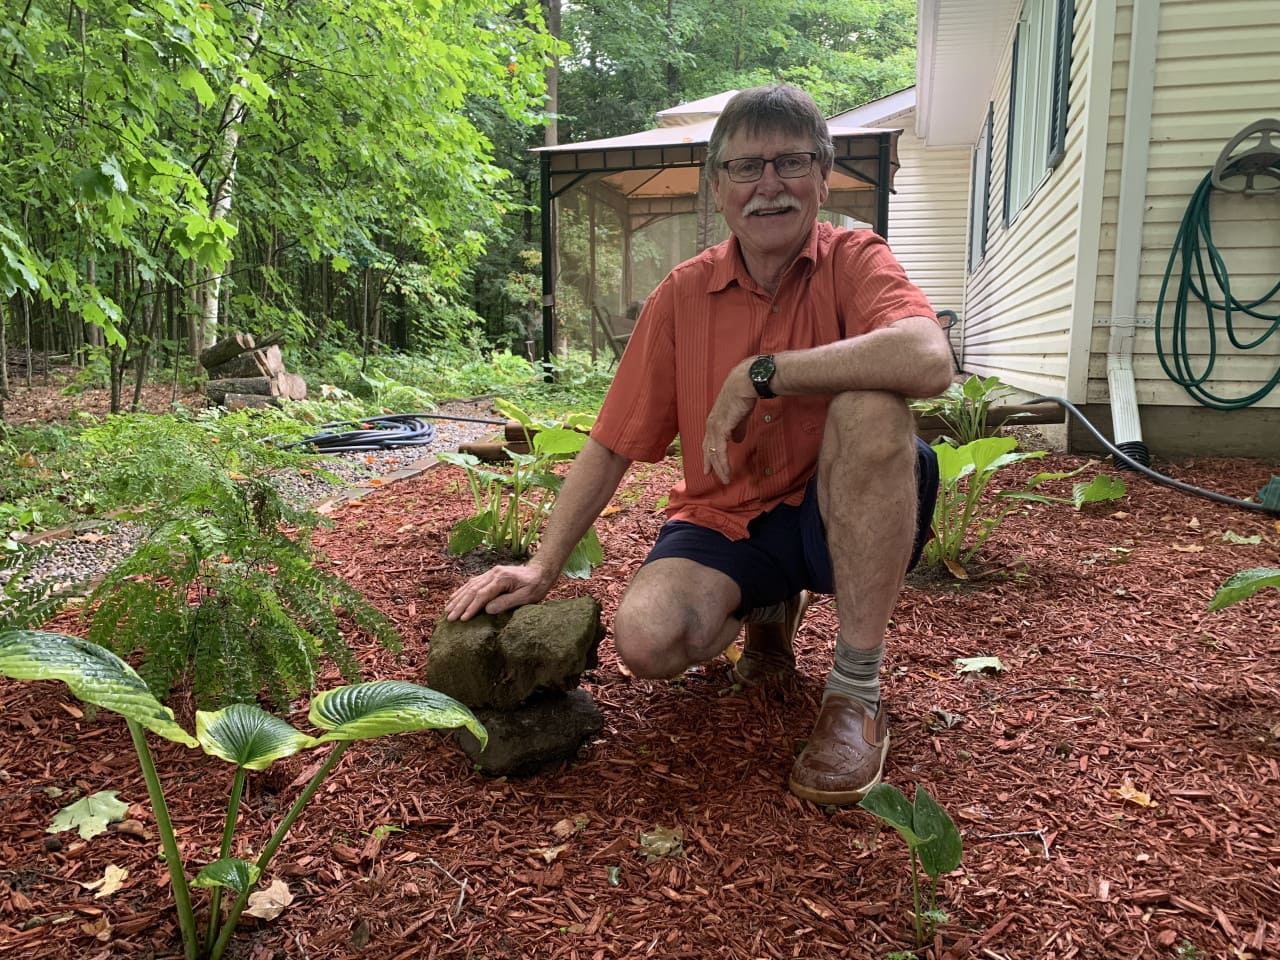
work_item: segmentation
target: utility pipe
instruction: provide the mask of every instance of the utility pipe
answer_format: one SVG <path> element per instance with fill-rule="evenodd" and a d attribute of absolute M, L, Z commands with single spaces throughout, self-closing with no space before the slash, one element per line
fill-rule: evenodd
<path fill-rule="evenodd" d="M 1142 437 L 1132 358 L 1136 323 L 1149 157 L 1160 5 L 1159 0 L 1133 0 L 1130 48 L 1123 131 L 1109 342 L 1107 356 L 1107 372 L 1114 438 L 1117 447 L 1132 459 L 1146 466 L 1151 458 Z"/>

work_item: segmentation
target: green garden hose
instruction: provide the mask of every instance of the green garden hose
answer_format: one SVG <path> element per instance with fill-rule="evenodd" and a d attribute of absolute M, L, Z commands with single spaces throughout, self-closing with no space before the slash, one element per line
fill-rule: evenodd
<path fill-rule="evenodd" d="M 1280 364 L 1267 382 L 1246 396 L 1231 398 L 1216 395 L 1205 385 L 1212 375 L 1218 359 L 1219 314 L 1223 332 L 1233 347 L 1245 351 L 1260 347 L 1280 330 L 1280 313 L 1264 313 L 1260 308 L 1280 293 L 1280 280 L 1263 297 L 1244 303 L 1231 293 L 1229 271 L 1212 238 L 1210 204 L 1214 187 L 1211 172 L 1203 178 L 1186 209 L 1164 275 L 1155 316 L 1155 333 L 1158 356 L 1166 375 L 1202 405 L 1219 410 L 1236 410 L 1252 405 L 1266 397 L 1280 382 Z M 1208 354 L 1201 371 L 1194 370 L 1191 345 L 1192 319 L 1189 313 L 1193 297 L 1202 305 L 1208 337 Z M 1180 258 L 1177 291 L 1169 333 L 1170 346 L 1167 351 L 1162 331 L 1162 322 L 1168 289 Z M 1250 340 L 1242 338 L 1236 328 L 1241 321 L 1240 314 L 1269 324 L 1262 333 Z M 1223 298 L 1217 301 L 1208 293 L 1210 272 Z"/>

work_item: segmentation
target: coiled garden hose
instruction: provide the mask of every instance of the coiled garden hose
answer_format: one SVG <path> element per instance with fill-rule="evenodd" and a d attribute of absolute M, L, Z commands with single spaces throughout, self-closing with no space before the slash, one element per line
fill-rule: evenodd
<path fill-rule="evenodd" d="M 506 421 L 462 416 L 416 413 L 390 415 L 322 424 L 319 432 L 292 443 L 288 447 L 310 447 L 314 452 L 323 453 L 381 450 L 428 444 L 434 439 L 435 427 L 429 420 L 444 420 L 479 423 L 491 425 L 503 425 Z M 339 430 L 347 426 L 354 429 Z"/>
<path fill-rule="evenodd" d="M 1280 478 L 1273 477 L 1260 493 L 1260 502 L 1243 500 L 1205 489 L 1171 478 L 1152 469 L 1106 439 L 1073 404 L 1060 397 L 1044 396 L 1025 401 L 1029 404 L 1056 403 L 1077 419 L 1111 454 L 1116 464 L 1141 474 L 1162 485 L 1224 504 L 1256 512 L 1280 516 Z"/>
<path fill-rule="evenodd" d="M 1232 398 L 1215 395 L 1204 385 L 1213 374 L 1218 357 L 1219 329 L 1215 314 L 1220 313 L 1224 332 L 1231 345 L 1244 352 L 1260 347 L 1280 328 L 1280 313 L 1264 314 L 1259 308 L 1280 293 L 1280 280 L 1259 299 L 1243 302 L 1231 293 L 1231 282 L 1227 265 L 1213 241 L 1210 203 L 1214 188 L 1212 172 L 1204 177 L 1189 203 L 1180 225 L 1161 286 L 1155 316 L 1155 335 L 1158 357 L 1166 375 L 1204 406 L 1220 410 L 1242 409 L 1262 400 L 1280 383 L 1280 365 L 1266 383 L 1247 395 Z M 1198 373 L 1192 358 L 1190 305 L 1193 297 L 1202 304 L 1208 338 L 1208 353 Z M 1252 339 L 1242 339 L 1237 329 L 1240 314 L 1269 324 L 1265 330 Z M 1164 318 L 1166 297 L 1178 260 L 1181 259 L 1171 321 Z M 1223 293 L 1220 302 L 1209 295 L 1209 272 Z M 1166 349 L 1162 326 L 1169 329 L 1170 348 Z"/>

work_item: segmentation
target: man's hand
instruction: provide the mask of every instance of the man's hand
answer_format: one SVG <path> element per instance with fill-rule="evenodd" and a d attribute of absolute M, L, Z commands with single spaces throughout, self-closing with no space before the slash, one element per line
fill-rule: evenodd
<path fill-rule="evenodd" d="M 450 598 L 444 608 L 447 619 L 451 621 L 470 619 L 479 613 L 497 614 L 522 605 L 540 602 L 547 594 L 556 580 L 556 575 L 549 575 L 534 563 L 520 566 L 496 566 L 464 583 Z"/>
<path fill-rule="evenodd" d="M 730 468 L 727 448 L 730 442 L 741 442 L 746 432 L 746 420 L 758 398 L 748 372 L 751 360 L 746 360 L 734 367 L 727 377 L 707 418 L 702 447 L 704 473 L 714 470 L 721 483 L 727 484 L 730 479 Z"/>

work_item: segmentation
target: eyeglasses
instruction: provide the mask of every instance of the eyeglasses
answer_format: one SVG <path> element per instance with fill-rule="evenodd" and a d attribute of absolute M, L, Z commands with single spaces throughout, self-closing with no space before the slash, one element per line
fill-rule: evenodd
<path fill-rule="evenodd" d="M 745 157 L 724 161 L 721 166 L 727 173 L 731 181 L 741 183 L 754 182 L 761 179 L 768 164 L 772 164 L 778 177 L 785 179 L 793 179 L 805 176 L 810 172 L 817 156 L 816 152 L 798 152 L 779 155 L 771 159 L 759 157 Z"/>

